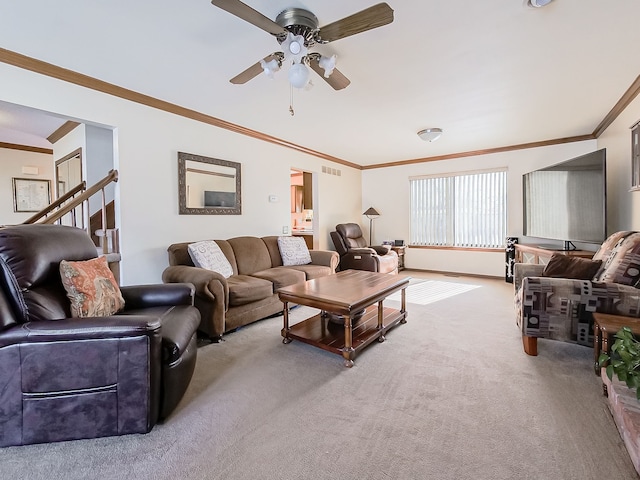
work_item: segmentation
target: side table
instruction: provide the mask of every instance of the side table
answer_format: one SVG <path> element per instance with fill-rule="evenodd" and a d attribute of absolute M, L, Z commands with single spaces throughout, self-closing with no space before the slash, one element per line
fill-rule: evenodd
<path fill-rule="evenodd" d="M 391 250 L 395 251 L 397 253 L 398 257 L 398 271 L 404 270 L 405 268 L 404 258 L 405 256 L 406 245 L 402 245 L 404 246 L 391 246 Z"/>
<path fill-rule="evenodd" d="M 609 342 L 611 337 L 624 327 L 629 327 L 634 335 L 640 335 L 640 318 L 615 315 L 596 312 L 593 313 L 594 323 L 594 368 L 596 375 L 600 375 L 600 368 L 598 360 L 600 353 L 609 353 Z"/>

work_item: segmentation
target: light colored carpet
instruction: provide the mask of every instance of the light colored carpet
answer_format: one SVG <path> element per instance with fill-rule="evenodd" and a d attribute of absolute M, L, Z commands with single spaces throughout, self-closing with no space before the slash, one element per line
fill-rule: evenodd
<path fill-rule="evenodd" d="M 374 342 L 357 357 L 353 369 L 344 368 L 341 357 L 296 341 L 284 346 L 281 340 L 282 317 L 267 319 L 228 335 L 225 342 L 200 347 L 195 376 L 176 413 L 148 434 L 0 449 L 0 478 L 7 479 L 275 479 L 518 479 L 634 479 L 638 478 L 602 396 L 601 383 L 592 370 L 592 349 L 559 342 L 539 341 L 539 357 L 525 356 L 514 320 L 512 286 L 504 281 L 435 275 L 409 287 L 408 322 L 390 331 L 385 343 Z M 301 306 L 292 311 L 294 322 L 307 317 L 313 310 Z M 385 305 L 398 306 L 397 300 L 388 300 Z"/>

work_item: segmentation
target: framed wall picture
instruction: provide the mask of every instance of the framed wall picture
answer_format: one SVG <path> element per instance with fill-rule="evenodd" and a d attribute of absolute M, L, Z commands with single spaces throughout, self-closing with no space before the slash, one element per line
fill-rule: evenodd
<path fill-rule="evenodd" d="M 17 178 L 12 178 L 13 186 L 14 212 L 37 212 L 43 209 L 49 205 L 51 201 L 50 181 L 46 179 L 39 179 Z"/>

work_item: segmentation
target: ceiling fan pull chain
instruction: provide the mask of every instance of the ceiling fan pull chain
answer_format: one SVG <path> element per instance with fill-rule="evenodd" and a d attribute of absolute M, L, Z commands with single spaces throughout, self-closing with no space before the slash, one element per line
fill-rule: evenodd
<path fill-rule="evenodd" d="M 291 116 L 294 116 L 295 114 L 293 107 L 293 97 L 294 93 L 293 92 L 294 88 L 291 84 L 290 86 L 290 101 L 289 112 Z"/>

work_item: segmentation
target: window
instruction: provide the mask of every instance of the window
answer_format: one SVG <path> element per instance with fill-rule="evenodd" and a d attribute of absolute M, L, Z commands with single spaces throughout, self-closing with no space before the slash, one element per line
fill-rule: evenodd
<path fill-rule="evenodd" d="M 505 169 L 439 176 L 429 176 L 410 178 L 411 228 L 410 236 L 412 245 L 423 246 L 439 246 L 493 248 L 503 248 L 506 236 L 507 205 L 506 200 L 506 181 L 507 173 Z"/>

